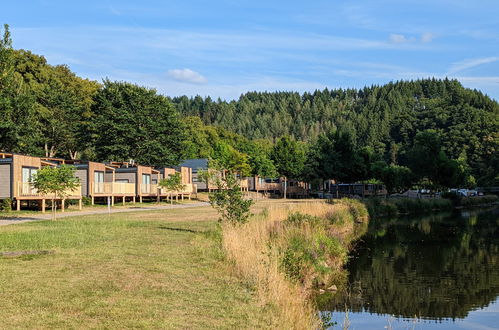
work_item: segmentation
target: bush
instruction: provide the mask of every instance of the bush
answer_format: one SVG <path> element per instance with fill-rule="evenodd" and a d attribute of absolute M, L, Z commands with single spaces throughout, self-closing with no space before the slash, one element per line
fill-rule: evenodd
<path fill-rule="evenodd" d="M 477 205 L 488 204 L 497 203 L 499 199 L 498 196 L 494 195 L 487 195 L 483 196 L 461 197 L 459 205 L 460 205 L 464 207 L 477 206 Z"/>
<path fill-rule="evenodd" d="M 9 198 L 5 199 L 0 200 L 0 211 L 3 212 L 8 212 L 12 210 L 12 200 Z"/>
<path fill-rule="evenodd" d="M 91 205 L 92 201 L 91 197 L 85 196 L 83 196 L 82 199 L 82 204 L 86 206 L 87 206 Z"/>
<path fill-rule="evenodd" d="M 322 283 L 326 283 L 330 282 L 329 278 L 334 275 L 336 268 L 331 266 L 344 262 L 347 255 L 347 251 L 335 237 L 330 236 L 323 230 L 317 230 L 306 235 L 298 229 L 289 231 L 287 239 L 288 244 L 285 250 L 283 251 L 281 264 L 285 273 L 292 279 L 305 282 L 311 280 L 315 287 Z"/>
<path fill-rule="evenodd" d="M 212 207 L 216 209 L 220 216 L 219 222 L 229 222 L 233 224 L 241 224 L 247 222 L 250 214 L 250 208 L 254 201 L 247 199 L 245 199 L 236 179 L 234 178 L 232 174 L 228 174 L 227 176 L 217 181 L 217 186 L 218 190 L 209 195 L 209 201 Z"/>
<path fill-rule="evenodd" d="M 424 199 L 402 198 L 391 199 L 371 198 L 365 201 L 370 217 L 391 216 L 395 216 L 401 214 L 419 214 L 436 210 L 447 210 L 452 208 L 453 204 L 449 199 Z"/>

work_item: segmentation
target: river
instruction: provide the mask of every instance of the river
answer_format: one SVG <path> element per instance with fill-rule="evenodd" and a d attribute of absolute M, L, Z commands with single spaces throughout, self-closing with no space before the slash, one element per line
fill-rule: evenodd
<path fill-rule="evenodd" d="M 380 219 L 371 221 L 367 232 L 358 242 L 346 267 L 349 273 L 347 285 L 330 299 L 319 306 L 323 316 L 330 317 L 333 329 L 342 328 L 346 322 L 353 329 L 499 329 L 499 208 L 483 210 L 469 210 L 443 214 L 437 214 L 416 218 Z"/>

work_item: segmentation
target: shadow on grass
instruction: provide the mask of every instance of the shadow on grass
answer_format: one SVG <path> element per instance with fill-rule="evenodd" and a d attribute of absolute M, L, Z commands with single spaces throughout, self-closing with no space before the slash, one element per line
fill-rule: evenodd
<path fill-rule="evenodd" d="M 204 233 L 204 231 L 192 230 L 193 229 L 178 228 L 162 226 L 161 226 L 157 228 L 166 230 L 175 231 L 186 232 L 193 233 Z"/>

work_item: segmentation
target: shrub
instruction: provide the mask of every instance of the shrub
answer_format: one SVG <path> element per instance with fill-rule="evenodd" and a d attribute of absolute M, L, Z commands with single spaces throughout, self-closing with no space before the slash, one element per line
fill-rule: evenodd
<path fill-rule="evenodd" d="M 447 199 L 424 199 L 402 198 L 391 199 L 373 198 L 369 198 L 365 203 L 370 216 L 374 217 L 387 216 L 395 216 L 401 214 L 419 214 L 436 210 L 442 210 L 451 209 L 453 205 L 452 201 Z"/>
<path fill-rule="evenodd" d="M 304 223 L 315 224 L 322 222 L 323 220 L 319 217 L 301 213 L 299 212 L 292 212 L 294 213 L 290 213 L 285 221 L 291 224 L 295 225 Z"/>
<path fill-rule="evenodd" d="M 308 282 L 315 286 L 330 282 L 330 277 L 334 275 L 334 271 L 338 270 L 335 265 L 343 263 L 346 257 L 347 253 L 345 249 L 338 240 L 338 239 L 329 235 L 323 230 L 317 230 L 306 234 L 298 229 L 289 231 L 286 240 L 288 243 L 282 254 L 281 264 L 285 273 L 292 279 L 306 283 Z"/>
<path fill-rule="evenodd" d="M 487 195 L 483 196 L 480 196 L 464 197 L 460 199 L 460 201 L 459 205 L 466 207 L 475 206 L 484 204 L 488 204 L 497 203 L 499 199 L 498 196 L 494 195 Z"/>
<path fill-rule="evenodd" d="M 12 200 L 9 198 L 5 199 L 0 200 L 0 211 L 3 212 L 8 212 L 12 210 Z"/>
<path fill-rule="evenodd" d="M 86 206 L 87 206 L 91 205 L 92 201 L 91 197 L 85 196 L 83 196 L 82 199 L 82 204 Z"/>
<path fill-rule="evenodd" d="M 244 223 L 248 220 L 250 213 L 250 208 L 254 201 L 247 199 L 245 199 L 236 179 L 230 174 L 229 174 L 224 178 L 217 180 L 217 186 L 218 190 L 212 193 L 209 197 L 209 201 L 212 207 L 216 209 L 220 216 L 220 222 L 226 221 L 233 224 Z"/>

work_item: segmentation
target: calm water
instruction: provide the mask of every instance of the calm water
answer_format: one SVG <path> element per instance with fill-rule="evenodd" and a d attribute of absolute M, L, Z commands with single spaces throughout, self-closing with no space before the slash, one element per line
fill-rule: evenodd
<path fill-rule="evenodd" d="M 470 329 L 499 329 L 499 208 L 491 210 L 467 211 L 450 214 L 440 214 L 419 218 L 384 220 L 371 222 L 367 233 L 358 244 L 347 267 L 349 276 L 347 288 L 320 307 L 326 315 L 332 310 L 332 321 L 338 323 L 332 328 L 342 328 L 347 312 L 350 329 L 453 329 L 457 328 Z"/>

